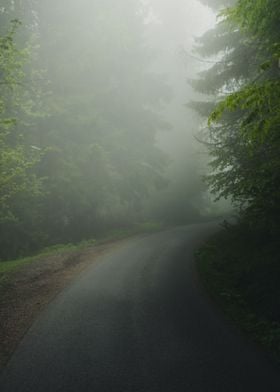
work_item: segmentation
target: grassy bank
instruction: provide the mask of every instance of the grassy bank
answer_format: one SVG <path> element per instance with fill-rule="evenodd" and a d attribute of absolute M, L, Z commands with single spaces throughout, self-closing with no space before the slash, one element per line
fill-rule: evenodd
<path fill-rule="evenodd" d="M 21 268 L 29 264 L 34 263 L 48 256 L 52 256 L 62 254 L 69 254 L 95 246 L 109 242 L 126 238 L 143 233 L 150 233 L 158 231 L 164 227 L 161 224 L 152 222 L 144 222 L 146 223 L 136 224 L 128 228 L 113 230 L 108 232 L 97 238 L 84 241 L 74 244 L 70 243 L 66 244 L 59 244 L 46 248 L 34 255 L 22 258 L 0 262 L 0 284 L 7 281 L 12 275 L 13 272 L 17 272 Z"/>
<path fill-rule="evenodd" d="M 235 322 L 238 327 L 256 341 L 272 352 L 279 362 L 280 359 L 280 255 L 278 241 L 266 240 L 264 236 L 258 236 L 239 226 L 225 228 L 211 238 L 197 253 L 196 258 L 199 271 L 205 287 L 212 297 L 223 310 L 227 317 Z"/>

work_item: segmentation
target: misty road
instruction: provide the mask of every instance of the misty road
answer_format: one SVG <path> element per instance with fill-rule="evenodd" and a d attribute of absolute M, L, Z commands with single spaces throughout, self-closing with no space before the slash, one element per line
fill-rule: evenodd
<path fill-rule="evenodd" d="M 280 391 L 280 380 L 277 371 L 255 347 L 248 344 L 232 330 L 213 307 L 198 284 L 192 257 L 194 249 L 202 239 L 215 229 L 215 224 L 202 224 L 183 227 L 127 240 L 109 253 L 100 257 L 99 261 L 83 273 L 47 307 L 27 334 L 1 377 L 0 392 L 83 392 L 88 391 L 101 392 L 172 392 L 189 391 L 205 392 Z"/>

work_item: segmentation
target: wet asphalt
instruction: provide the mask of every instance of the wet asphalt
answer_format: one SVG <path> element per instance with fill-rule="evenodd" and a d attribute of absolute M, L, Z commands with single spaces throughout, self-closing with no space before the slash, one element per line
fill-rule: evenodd
<path fill-rule="evenodd" d="M 280 392 L 280 371 L 262 351 L 250 343 L 225 321 L 223 317 L 208 298 L 198 280 L 193 261 L 193 253 L 199 243 L 218 227 L 216 223 L 191 225 L 127 240 L 102 257 L 85 271 L 44 310 L 22 341 L 0 378 L 0 392 L 203 392 Z"/>

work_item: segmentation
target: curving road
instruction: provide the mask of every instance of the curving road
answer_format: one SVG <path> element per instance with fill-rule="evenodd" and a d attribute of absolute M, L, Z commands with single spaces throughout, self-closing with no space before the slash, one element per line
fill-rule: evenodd
<path fill-rule="evenodd" d="M 112 252 L 101 257 L 99 261 L 85 272 L 50 304 L 27 334 L 1 377 L 0 392 L 182 392 L 248 392 L 253 391 L 280 392 L 280 374 L 255 347 L 248 344 L 227 324 L 203 294 L 197 282 L 192 260 L 193 250 L 201 240 L 217 227 L 213 224 L 189 226 L 128 240 Z"/>

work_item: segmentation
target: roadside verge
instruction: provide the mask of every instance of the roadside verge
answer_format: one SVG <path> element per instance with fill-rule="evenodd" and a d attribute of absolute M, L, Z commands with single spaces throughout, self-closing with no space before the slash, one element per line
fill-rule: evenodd
<path fill-rule="evenodd" d="M 79 274 L 89 266 L 96 262 L 100 256 L 115 249 L 119 246 L 127 239 L 133 236 L 158 231 L 162 229 L 159 225 L 153 224 L 143 224 L 129 230 L 118 230 L 109 234 L 98 240 L 87 241 L 74 245 L 73 244 L 56 246 L 48 249 L 37 255 L 13 261 L 1 262 L 0 265 L 0 370 L 5 366 L 20 341 L 42 309 Z"/>
<path fill-rule="evenodd" d="M 238 329 L 264 348 L 280 363 L 280 288 L 279 281 L 280 275 L 279 248 L 277 244 L 259 239 L 243 231 L 238 225 L 222 230 L 210 238 L 196 253 L 196 262 L 202 283 L 212 299 L 216 302 L 227 318 L 235 324 Z"/>

